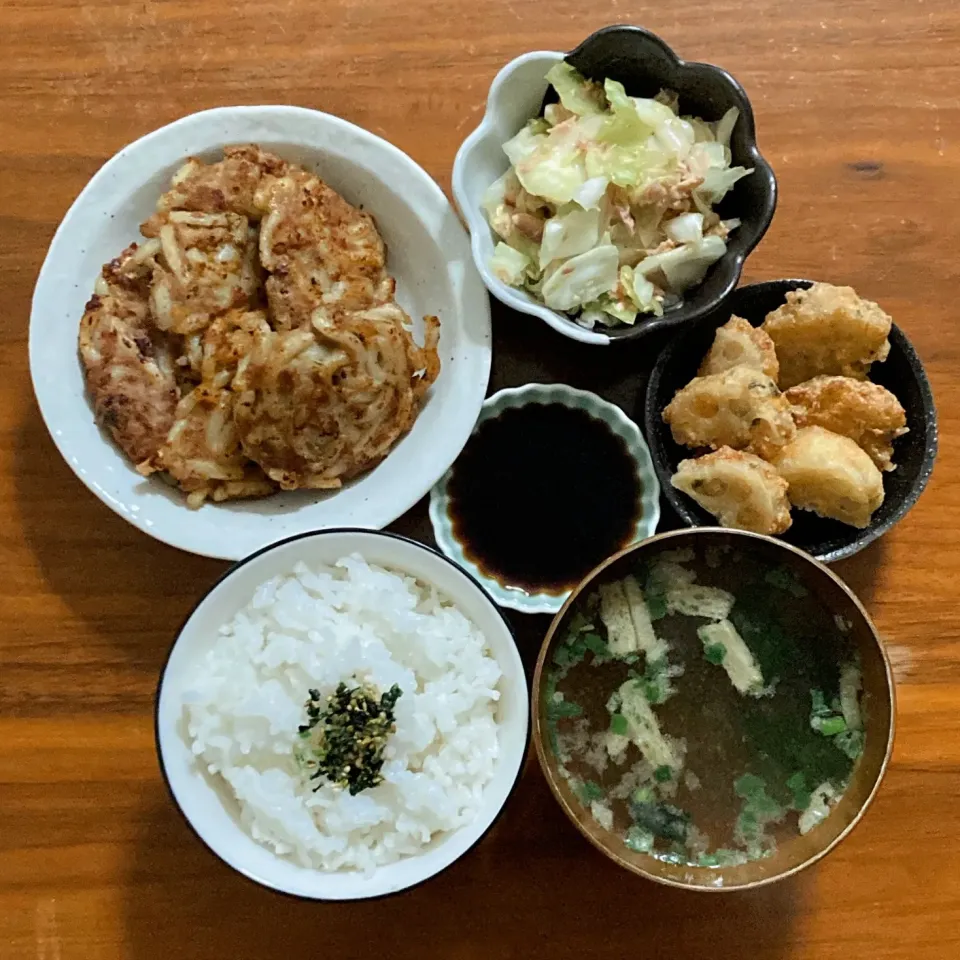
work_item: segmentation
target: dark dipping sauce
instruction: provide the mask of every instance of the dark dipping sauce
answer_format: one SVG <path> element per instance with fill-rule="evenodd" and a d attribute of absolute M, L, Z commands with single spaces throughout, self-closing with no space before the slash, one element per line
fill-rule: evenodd
<path fill-rule="evenodd" d="M 565 593 L 601 562 L 633 541 L 641 509 L 641 486 L 635 462 L 624 442 L 603 421 L 584 411 L 556 403 L 534 403 L 509 409 L 479 425 L 456 462 L 448 484 L 449 512 L 454 535 L 469 560 L 488 576 L 506 586 L 516 586 L 532 592 Z"/>

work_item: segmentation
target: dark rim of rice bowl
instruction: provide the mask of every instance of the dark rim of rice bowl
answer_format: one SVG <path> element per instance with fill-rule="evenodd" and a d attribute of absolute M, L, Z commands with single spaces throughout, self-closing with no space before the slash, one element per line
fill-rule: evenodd
<path fill-rule="evenodd" d="M 184 811 L 176 797 L 167 772 L 160 743 L 159 716 L 160 697 L 170 658 L 185 628 L 200 606 L 215 589 L 242 567 L 266 553 L 299 540 L 330 534 L 362 534 L 398 540 L 435 555 L 454 568 L 474 585 L 495 611 L 506 628 L 514 645 L 519 651 L 514 630 L 504 613 L 480 582 L 465 569 L 436 549 L 411 538 L 393 532 L 357 527 L 331 527 L 297 534 L 268 544 L 233 564 L 206 589 L 182 621 L 164 658 L 154 697 L 154 745 L 162 778 L 175 808 L 190 830 L 219 861 L 246 880 L 277 894 L 297 900 L 325 903 L 351 902 L 335 898 L 316 897 L 279 889 L 267 881 L 226 861 L 214 847 L 207 841 Z M 507 807 L 519 781 L 526 763 L 525 759 L 521 763 L 500 808 L 487 826 L 460 855 L 431 875 L 400 889 L 362 897 L 352 898 L 354 902 L 379 900 L 400 895 L 435 879 L 471 853 L 497 823 Z M 524 713 L 525 727 L 523 753 L 524 759 L 529 753 L 532 727 L 529 707 Z"/>

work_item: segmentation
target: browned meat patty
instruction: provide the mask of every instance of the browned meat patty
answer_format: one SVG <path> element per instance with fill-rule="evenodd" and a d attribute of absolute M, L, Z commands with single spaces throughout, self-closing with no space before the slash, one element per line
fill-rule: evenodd
<path fill-rule="evenodd" d="M 104 267 L 80 324 L 79 350 L 97 421 L 107 428 L 120 448 L 136 464 L 146 461 L 156 453 L 170 429 L 178 396 L 171 357 L 162 336 L 157 336 L 149 324 L 148 281 L 158 247 L 153 243 L 140 248 L 134 243 L 116 259 Z"/>
<path fill-rule="evenodd" d="M 395 283 L 385 272 L 385 247 L 371 216 L 349 204 L 318 177 L 299 170 L 277 179 L 265 179 L 257 195 L 257 203 L 263 214 L 260 236 L 260 260 L 267 273 L 266 290 L 275 329 L 288 330 L 307 325 L 318 308 L 329 315 L 338 310 L 361 310 L 393 299 Z"/>

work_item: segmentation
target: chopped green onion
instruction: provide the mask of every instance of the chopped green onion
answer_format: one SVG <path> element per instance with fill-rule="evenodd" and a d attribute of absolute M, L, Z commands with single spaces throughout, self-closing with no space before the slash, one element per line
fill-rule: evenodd
<path fill-rule="evenodd" d="M 552 719 L 576 718 L 582 714 L 582 708 L 574 702 L 563 700 L 561 701 L 553 701 L 549 703 L 547 708 L 548 716 Z"/>
<path fill-rule="evenodd" d="M 585 781 L 582 785 L 579 791 L 580 797 L 585 804 L 589 804 L 603 797 L 603 790 L 600 785 L 593 781 Z"/>
<path fill-rule="evenodd" d="M 597 656 L 605 657 L 609 655 L 609 651 L 607 645 L 598 633 L 587 633 L 582 638 L 587 650 L 591 651 Z"/>
<path fill-rule="evenodd" d="M 846 732 L 846 723 L 842 716 L 831 716 L 833 717 L 823 718 L 816 717 L 812 719 L 811 724 L 812 728 L 823 735 L 829 737 Z"/>
<path fill-rule="evenodd" d="M 722 665 L 726 654 L 726 647 L 721 643 L 710 643 L 704 646 L 704 655 L 708 662 L 715 665 Z"/>

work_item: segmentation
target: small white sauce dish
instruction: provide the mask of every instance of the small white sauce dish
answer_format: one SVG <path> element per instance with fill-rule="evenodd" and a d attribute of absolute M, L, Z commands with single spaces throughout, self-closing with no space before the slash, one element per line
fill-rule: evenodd
<path fill-rule="evenodd" d="M 248 878 L 277 891 L 313 900 L 358 900 L 391 894 L 417 885 L 449 867 L 475 845 L 493 824 L 517 782 L 527 750 L 529 733 L 529 696 L 524 669 L 510 627 L 491 599 L 471 576 L 431 548 L 396 535 L 360 529 L 331 529 L 288 539 L 266 548 L 231 568 L 200 601 L 178 634 L 162 672 L 156 700 L 156 739 L 160 766 L 174 800 L 198 837 L 224 862 Z M 191 682 L 191 673 L 223 625 L 248 603 L 257 587 L 270 578 L 291 572 L 297 563 L 330 564 L 351 554 L 435 586 L 481 630 L 502 671 L 497 716 L 500 749 L 493 777 L 484 788 L 480 808 L 474 820 L 453 832 L 436 835 L 421 853 L 364 873 L 356 871 L 325 872 L 300 866 L 254 841 L 239 822 L 237 805 L 224 782 L 213 780 L 195 759 L 185 737 L 184 696 Z"/>
<path fill-rule="evenodd" d="M 235 561 L 279 539 L 321 528 L 346 525 L 380 528 L 396 519 L 422 497 L 455 458 L 470 433 L 486 391 L 491 361 L 489 300 L 472 261 L 466 234 L 447 198 L 425 170 L 392 144 L 342 119 L 312 110 L 289 106 L 237 106 L 198 112 L 161 128 L 123 148 L 96 173 L 68 211 L 51 244 L 35 288 L 29 334 L 30 371 L 41 414 L 62 456 L 84 484 L 109 508 L 148 535 L 189 552 Z M 189 510 L 183 493 L 166 485 L 157 474 L 145 480 L 95 421 L 78 355 L 78 326 L 102 266 L 140 237 L 139 226 L 151 213 L 172 176 L 189 156 L 218 161 L 225 145 L 253 143 L 316 172 L 348 201 L 372 213 L 387 246 L 387 269 L 397 281 L 397 301 L 414 320 L 414 336 L 422 343 L 422 316 L 439 315 L 441 371 L 414 425 L 377 466 L 336 491 L 283 491 L 263 499 L 230 501 Z"/>
<path fill-rule="evenodd" d="M 585 412 L 606 425 L 612 433 L 622 440 L 628 455 L 634 464 L 640 487 L 640 502 L 633 536 L 629 543 L 638 542 L 654 534 L 660 519 L 660 488 L 649 450 L 638 426 L 617 406 L 592 393 L 561 384 L 532 384 L 500 390 L 484 402 L 477 425 L 498 417 L 503 411 L 533 404 L 558 404 Z M 455 536 L 450 511 L 449 482 L 457 466 L 456 462 L 431 491 L 429 513 L 436 541 L 443 553 L 481 582 L 498 604 L 521 612 L 554 614 L 561 609 L 571 591 L 557 593 L 537 592 L 515 584 L 505 584 L 487 574 L 467 556 L 463 546 Z M 524 536 L 523 531 L 517 531 L 517 536 Z"/>

